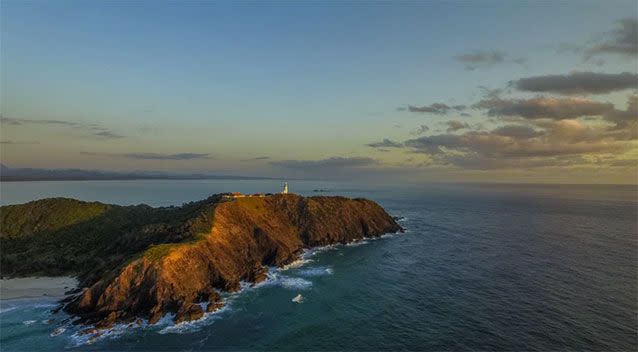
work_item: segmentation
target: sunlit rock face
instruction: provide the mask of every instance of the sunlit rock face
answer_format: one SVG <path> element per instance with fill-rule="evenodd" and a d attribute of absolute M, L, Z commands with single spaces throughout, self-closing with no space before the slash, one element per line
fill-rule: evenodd
<path fill-rule="evenodd" d="M 212 218 L 211 230 L 188 241 L 156 245 L 133 257 L 86 289 L 65 307 L 66 311 L 79 317 L 78 323 L 94 324 L 99 328 L 107 327 L 117 322 L 130 322 L 138 318 L 147 318 L 152 324 L 168 313 L 174 313 L 176 322 L 200 318 L 205 310 L 218 309 L 221 303 L 218 290 L 232 291 L 239 289 L 241 281 L 258 282 L 266 278 L 267 266 L 281 266 L 296 260 L 303 248 L 338 243 L 345 243 L 367 237 L 375 237 L 390 232 L 400 231 L 401 227 L 377 203 L 363 199 L 350 199 L 342 197 L 303 197 L 291 194 L 282 194 L 264 197 L 223 198 L 213 206 L 204 208 L 206 218 Z"/>

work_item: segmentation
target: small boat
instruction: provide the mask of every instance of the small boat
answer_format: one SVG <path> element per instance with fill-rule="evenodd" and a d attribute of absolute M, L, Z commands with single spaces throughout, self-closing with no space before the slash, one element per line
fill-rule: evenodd
<path fill-rule="evenodd" d="M 301 303 L 303 300 L 303 296 L 300 294 L 299 294 L 293 298 L 292 301 L 293 302 L 297 303 Z"/>

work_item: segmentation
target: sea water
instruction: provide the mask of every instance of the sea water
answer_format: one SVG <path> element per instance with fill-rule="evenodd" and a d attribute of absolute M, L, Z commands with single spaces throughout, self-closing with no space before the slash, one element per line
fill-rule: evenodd
<path fill-rule="evenodd" d="M 56 302 L 48 298 L 0 301 L 0 347 L 2 351 L 79 350 L 458 350 L 635 350 L 638 342 L 637 273 L 637 190 L 635 186 L 465 185 L 368 185 L 306 181 L 291 181 L 290 190 L 304 195 L 329 194 L 369 198 L 380 203 L 390 214 L 402 217 L 401 224 L 407 232 L 343 246 L 333 246 L 308 250 L 298 262 L 283 269 L 272 268 L 268 280 L 254 287 L 246 284 L 239 293 L 225 294 L 226 307 L 198 321 L 175 325 L 168 316 L 155 325 L 129 326 L 119 325 L 93 341 L 77 333 L 81 328 L 72 325 L 64 313 L 51 314 Z M 265 180 L 251 181 L 219 180 L 193 181 L 137 181 L 21 182 L 0 184 L 1 204 L 13 204 L 45 197 L 60 196 L 122 204 L 176 205 L 220 192 L 278 192 L 281 182 Z M 303 298 L 298 304 L 292 301 L 300 293 Z M 327 189 L 327 193 L 314 193 L 312 189 Z"/>

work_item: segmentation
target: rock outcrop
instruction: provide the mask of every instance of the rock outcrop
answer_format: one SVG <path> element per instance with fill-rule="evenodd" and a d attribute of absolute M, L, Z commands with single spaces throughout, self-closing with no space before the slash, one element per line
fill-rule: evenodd
<path fill-rule="evenodd" d="M 218 197 L 213 205 L 202 208 L 204 218 L 212 220 L 209 231 L 183 242 L 154 244 L 104 275 L 66 303 L 64 310 L 79 318 L 75 322 L 106 328 L 117 322 L 132 322 L 142 317 L 154 323 L 167 313 L 174 313 L 176 322 L 198 319 L 207 311 L 219 309 L 221 305 L 219 291 L 233 291 L 239 289 L 241 281 L 258 282 L 266 278 L 267 266 L 281 266 L 296 260 L 304 248 L 347 242 L 398 231 L 402 228 L 377 203 L 364 199 L 352 199 L 341 197 L 304 197 L 289 194 L 229 199 Z"/>

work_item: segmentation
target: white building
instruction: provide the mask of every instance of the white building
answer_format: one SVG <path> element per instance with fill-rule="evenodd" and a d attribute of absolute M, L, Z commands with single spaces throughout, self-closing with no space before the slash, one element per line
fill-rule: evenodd
<path fill-rule="evenodd" d="M 288 183 L 286 182 L 284 182 L 283 189 L 281 193 L 284 194 L 288 194 Z"/>

